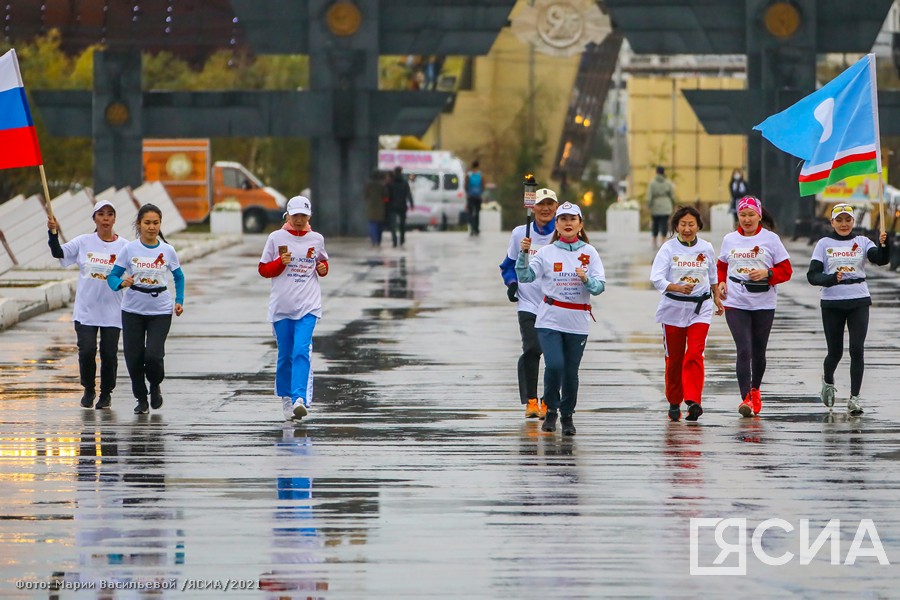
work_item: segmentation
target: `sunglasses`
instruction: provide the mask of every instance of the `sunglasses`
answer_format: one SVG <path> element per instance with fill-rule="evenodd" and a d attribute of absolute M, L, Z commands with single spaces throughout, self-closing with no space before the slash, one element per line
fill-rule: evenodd
<path fill-rule="evenodd" d="M 846 213 L 852 217 L 854 216 L 853 207 L 851 206 L 837 206 L 832 209 L 831 218 L 833 220 L 842 213 Z"/>

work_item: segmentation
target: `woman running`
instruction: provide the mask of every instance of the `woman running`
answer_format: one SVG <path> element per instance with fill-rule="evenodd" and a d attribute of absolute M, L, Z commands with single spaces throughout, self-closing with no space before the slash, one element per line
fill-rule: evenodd
<path fill-rule="evenodd" d="M 792 272 L 789 255 L 777 234 L 761 225 L 763 221 L 774 230 L 774 222 L 768 213 L 764 212 L 760 200 L 753 196 L 745 196 L 739 200 L 737 208 L 739 224 L 737 230 L 724 236 L 718 262 L 718 284 L 719 296 L 725 308 L 725 318 L 737 347 L 736 372 L 742 401 L 737 409 L 744 418 L 760 414 L 762 407 L 760 388 L 766 365 L 766 350 L 773 322 L 777 298 L 775 286 L 790 279 Z"/>
<path fill-rule="evenodd" d="M 864 371 L 864 345 L 867 334 L 871 301 L 865 274 L 866 261 L 879 265 L 887 265 L 890 259 L 887 232 L 881 232 L 878 247 L 866 236 L 852 234 L 855 223 L 854 207 L 842 203 L 834 206 L 831 213 L 833 232 L 819 240 L 814 250 L 807 275 L 808 282 L 822 287 L 820 304 L 827 347 L 820 397 L 825 406 L 831 408 L 834 404 L 836 392 L 834 374 L 843 353 L 843 340 L 845 328 L 849 333 L 850 373 L 851 385 L 848 412 L 855 417 L 864 412 L 859 399 Z"/>

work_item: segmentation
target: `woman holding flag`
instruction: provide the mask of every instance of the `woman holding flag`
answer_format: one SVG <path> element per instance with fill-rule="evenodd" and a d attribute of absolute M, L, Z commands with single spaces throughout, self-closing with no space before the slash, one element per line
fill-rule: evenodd
<path fill-rule="evenodd" d="M 825 406 L 831 408 L 834 404 L 836 392 L 834 374 L 843 353 L 843 340 L 845 328 L 849 334 L 850 372 L 850 396 L 847 407 L 851 416 L 863 414 L 859 396 L 864 372 L 864 345 L 867 334 L 871 301 L 865 275 L 865 266 L 867 261 L 877 265 L 888 265 L 890 254 L 886 232 L 881 231 L 878 247 L 866 236 L 852 234 L 855 219 L 853 206 L 841 203 L 834 206 L 831 212 L 832 233 L 819 240 L 814 250 L 806 278 L 812 285 L 821 286 L 821 307 L 823 326 L 827 347 L 820 397 Z"/>

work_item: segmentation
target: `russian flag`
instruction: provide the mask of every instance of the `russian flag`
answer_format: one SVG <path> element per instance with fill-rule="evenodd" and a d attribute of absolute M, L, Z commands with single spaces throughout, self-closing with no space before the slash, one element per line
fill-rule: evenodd
<path fill-rule="evenodd" d="M 35 166 L 43 164 L 36 132 L 23 85 L 15 50 L 10 50 L 0 58 L 0 169 Z"/>

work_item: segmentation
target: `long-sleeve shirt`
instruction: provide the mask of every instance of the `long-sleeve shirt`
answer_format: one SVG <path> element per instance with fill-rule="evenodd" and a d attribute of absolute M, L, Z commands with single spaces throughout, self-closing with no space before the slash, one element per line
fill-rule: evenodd
<path fill-rule="evenodd" d="M 711 323 L 714 304 L 710 298 L 701 304 L 698 312 L 696 302 L 676 300 L 666 295 L 669 284 L 695 284 L 689 296 L 671 292 L 675 296 L 699 298 L 711 294 L 711 288 L 718 283 L 718 272 L 714 249 L 708 241 L 697 238 L 691 246 L 674 238 L 661 245 L 652 265 L 650 279 L 653 285 L 662 295 L 656 315 L 656 322 L 677 327 L 687 327 L 694 323 Z"/>
<path fill-rule="evenodd" d="M 870 262 L 876 265 L 887 265 L 890 259 L 890 248 L 888 244 L 878 246 L 865 236 L 841 236 L 834 233 L 819 240 L 814 250 L 807 275 L 807 280 L 813 285 L 822 286 L 821 303 L 822 307 L 849 308 L 855 306 L 872 304 L 866 280 L 866 263 Z M 842 273 L 841 281 L 837 281 L 837 273 Z"/>

